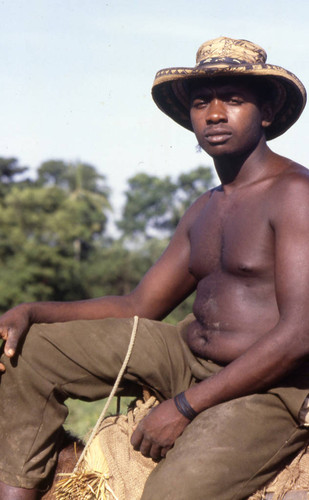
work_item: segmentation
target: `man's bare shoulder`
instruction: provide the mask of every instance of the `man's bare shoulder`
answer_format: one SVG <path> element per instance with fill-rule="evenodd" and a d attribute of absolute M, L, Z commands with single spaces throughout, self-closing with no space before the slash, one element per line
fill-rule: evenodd
<path fill-rule="evenodd" d="M 298 215 L 302 211 L 306 211 L 309 220 L 309 169 L 291 160 L 283 159 L 285 168 L 283 168 L 280 174 L 276 176 L 275 180 L 272 185 L 271 191 L 270 202 L 273 208 L 273 213 L 280 218 L 285 216 L 289 210 Z"/>
<path fill-rule="evenodd" d="M 207 191 L 198 197 L 185 212 L 180 221 L 180 226 L 185 226 L 189 230 L 196 219 L 207 204 L 213 193 L 218 188 L 214 188 Z"/>
<path fill-rule="evenodd" d="M 220 186 L 218 186 L 207 191 L 198 197 L 192 204 L 189 208 L 188 211 L 194 212 L 196 211 L 200 211 L 205 205 L 211 197 L 214 191 L 220 189 Z"/>
<path fill-rule="evenodd" d="M 309 186 L 309 169 L 302 165 L 286 158 L 282 158 L 282 165 L 283 167 L 279 175 L 276 176 L 276 181 L 273 188 L 279 191 L 284 190 L 292 191 L 299 188 L 303 188 L 305 193 Z"/>

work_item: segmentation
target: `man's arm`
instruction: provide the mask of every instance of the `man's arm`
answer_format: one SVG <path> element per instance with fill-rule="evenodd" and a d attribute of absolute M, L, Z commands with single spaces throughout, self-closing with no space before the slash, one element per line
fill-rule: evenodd
<path fill-rule="evenodd" d="M 274 232 L 275 244 L 275 267 L 274 272 L 275 290 L 279 313 L 279 319 L 274 328 L 267 332 L 241 356 L 227 366 L 211 379 L 200 384 L 201 388 L 192 388 L 188 394 L 188 398 L 198 412 L 221 402 L 269 388 L 301 363 L 309 354 L 309 220 L 309 182 L 307 176 L 299 177 L 289 176 L 278 188 L 272 203 L 272 210 L 270 222 Z"/>
<path fill-rule="evenodd" d="M 242 355 L 213 376 L 188 389 L 185 394 L 189 403 L 197 413 L 223 402 L 267 389 L 284 377 L 309 355 L 309 197 L 309 184 L 308 179 L 297 178 L 284 185 L 273 203 L 273 211 L 270 222 L 274 230 L 275 242 L 275 289 L 279 312 L 279 321 L 273 329 L 267 332 Z M 157 458 L 165 454 L 190 421 L 178 412 L 173 400 L 169 400 L 160 405 L 143 420 L 133 436 L 132 443 L 136 449 L 140 449 L 145 454 Z M 162 427 L 158 424 L 162 421 Z"/>
<path fill-rule="evenodd" d="M 0 336 L 6 341 L 5 350 L 6 355 L 10 357 L 14 356 L 17 345 L 20 340 L 27 332 L 33 323 L 51 323 L 82 319 L 102 319 L 108 317 L 129 317 L 135 315 L 152 319 L 162 319 L 191 293 L 196 288 L 196 280 L 188 271 L 190 253 L 189 230 L 200 209 L 201 205 L 205 203 L 205 194 L 188 210 L 181 220 L 169 245 L 161 257 L 146 274 L 139 284 L 130 294 L 123 296 L 110 296 L 94 299 L 70 302 L 38 302 L 21 304 L 5 313 L 0 319 Z M 0 366 L 0 371 L 4 368 Z"/>

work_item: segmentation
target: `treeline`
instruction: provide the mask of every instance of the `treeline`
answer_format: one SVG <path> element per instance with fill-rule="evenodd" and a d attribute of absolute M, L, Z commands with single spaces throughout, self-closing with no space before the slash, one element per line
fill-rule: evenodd
<path fill-rule="evenodd" d="M 124 206 L 120 219 L 115 221 L 117 229 L 114 236 L 107 231 L 107 223 L 112 217 L 111 192 L 105 177 L 93 166 L 86 163 L 70 163 L 58 160 L 43 162 L 37 170 L 35 178 L 30 178 L 28 168 L 21 166 L 16 158 L 0 158 L 0 312 L 4 311 L 20 302 L 43 300 L 73 300 L 89 298 L 110 294 L 116 295 L 128 293 L 161 254 L 186 208 L 202 193 L 213 185 L 213 177 L 211 168 L 201 166 L 173 180 L 169 175 L 163 178 L 143 173 L 138 174 L 128 180 Z M 178 315 L 184 315 L 188 306 L 184 305 Z"/>

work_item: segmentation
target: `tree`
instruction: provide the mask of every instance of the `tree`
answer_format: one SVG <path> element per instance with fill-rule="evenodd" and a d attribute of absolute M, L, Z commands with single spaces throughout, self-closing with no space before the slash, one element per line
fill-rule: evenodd
<path fill-rule="evenodd" d="M 137 174 L 128 181 L 129 187 L 125 194 L 126 200 L 121 221 L 118 221 L 118 226 L 122 231 L 123 241 L 121 250 L 128 253 L 115 261 L 115 254 L 113 251 L 113 262 L 117 264 L 113 277 L 118 276 L 126 277 L 125 286 L 122 290 L 132 289 L 139 281 L 143 275 L 154 263 L 167 245 L 169 240 L 185 210 L 203 193 L 213 186 L 213 174 L 211 168 L 200 166 L 188 173 L 179 175 L 174 183 L 169 176 L 161 178 L 143 173 Z M 175 323 L 191 312 L 195 294 L 193 294 L 168 316 L 168 321 Z M 108 277 L 108 273 L 104 272 L 103 276 Z M 138 272 L 134 275 L 134 271 Z"/>
<path fill-rule="evenodd" d="M 66 187 L 63 184 L 65 173 L 67 168 L 67 164 L 61 160 L 48 160 L 50 161 L 43 162 L 38 169 L 37 173 L 38 175 L 37 184 L 41 186 L 46 186 L 55 185 L 61 187 Z"/>
<path fill-rule="evenodd" d="M 79 192 L 96 194 L 108 199 L 110 191 L 105 182 L 106 181 L 106 177 L 98 172 L 95 167 L 87 163 L 79 162 L 65 162 L 61 160 L 48 160 L 50 161 L 43 162 L 38 169 L 38 176 L 37 183 L 42 186 L 56 185 L 71 193 Z"/>
<path fill-rule="evenodd" d="M 211 168 L 201 166 L 186 174 L 180 174 L 174 183 L 169 176 L 162 178 L 144 173 L 140 173 L 128 180 L 129 188 L 125 193 L 126 199 L 121 220 L 117 224 L 118 228 L 122 230 L 123 235 L 129 237 L 132 235 L 136 237 L 148 238 L 156 236 L 161 236 L 170 237 L 185 211 L 201 194 L 209 189 L 213 186 L 213 174 Z"/>
<path fill-rule="evenodd" d="M 128 248 L 121 239 L 110 242 L 108 246 L 98 246 L 97 250 L 90 257 L 87 262 L 83 262 L 84 276 L 87 276 L 86 282 L 87 294 L 93 297 L 104 295 L 122 295 L 127 294 L 135 288 L 143 276 L 159 257 L 163 251 L 166 245 L 165 241 L 153 238 L 146 241 L 142 247 L 138 248 Z"/>
<path fill-rule="evenodd" d="M 57 170 L 54 180 L 51 175 L 43 181 L 33 183 L 27 186 L 15 182 L 1 200 L 0 221 L 0 305 L 2 311 L 21 301 L 42 300 L 72 300 L 86 296 L 82 264 L 95 249 L 97 239 L 101 238 L 105 231 L 109 202 L 101 188 L 97 187 L 94 181 L 96 175 L 92 175 L 92 184 L 88 185 L 94 192 L 68 182 L 58 182 L 61 168 Z M 89 171 L 93 174 L 95 169 L 91 167 Z M 108 190 L 104 185 L 104 192 L 107 194 Z M 98 174 L 98 179 L 104 178 Z"/>
<path fill-rule="evenodd" d="M 173 205 L 173 211 L 172 216 L 167 225 L 171 232 L 173 232 L 178 224 L 182 216 L 192 203 L 200 196 L 214 186 L 214 177 L 212 168 L 208 167 L 200 166 L 187 173 L 183 173 L 178 176 L 176 183 L 177 188 L 174 196 Z"/>
<path fill-rule="evenodd" d="M 56 220 L 57 224 L 60 220 L 64 223 L 58 227 L 63 227 L 62 237 L 64 241 L 72 240 L 74 249 L 75 259 L 80 260 L 89 249 L 89 230 L 92 235 L 101 234 L 105 228 L 107 221 L 106 211 L 111 209 L 108 198 L 110 191 L 105 182 L 106 179 L 104 175 L 98 173 L 95 167 L 87 163 L 75 162 L 77 163 L 66 163 L 60 160 L 51 160 L 41 164 L 38 170 L 38 184 L 42 186 L 57 186 L 65 191 L 68 197 L 62 208 L 57 215 Z M 74 220 L 80 220 L 81 224 L 79 225 L 74 224 Z"/>
<path fill-rule="evenodd" d="M 148 238 L 155 236 L 154 229 L 158 229 L 170 215 L 171 200 L 172 200 L 175 187 L 169 176 L 161 178 L 144 173 L 140 173 L 128 180 L 129 188 L 125 193 L 126 199 L 125 207 L 123 211 L 122 220 L 117 223 L 118 226 L 122 231 L 124 235 L 133 235 L 141 234 Z"/>
<path fill-rule="evenodd" d="M 0 160 L 0 177 L 2 181 L 0 193 L 0 309 L 4 311 L 20 302 L 38 300 L 71 300 L 106 295 L 122 295 L 130 292 L 162 253 L 183 212 L 196 197 L 209 188 L 212 182 L 212 171 L 206 167 L 199 167 L 186 174 L 180 174 L 175 182 L 168 176 L 162 178 L 142 173 L 130 179 L 123 216 L 117 225 L 123 230 L 119 239 L 106 237 L 106 225 L 110 209 L 108 188 L 104 175 L 98 173 L 94 166 L 84 163 L 67 163 L 61 160 L 51 160 L 41 164 L 36 179 L 30 180 L 24 178 L 27 168 L 18 166 L 17 160 L 13 158 Z M 192 306 L 192 296 L 169 318 L 172 322 L 184 316 Z"/>
<path fill-rule="evenodd" d="M 1 183 L 5 183 L 7 184 L 13 182 L 13 180 L 15 180 L 16 175 L 20 175 L 27 171 L 29 167 L 24 167 L 18 166 L 18 161 L 17 159 L 13 157 L 7 158 L 0 157 L 0 181 Z"/>
<path fill-rule="evenodd" d="M 28 167 L 22 167 L 18 165 L 18 160 L 13 157 L 8 158 L 0 157 L 0 198 L 2 198 L 10 189 L 13 185 L 17 183 L 16 176 L 23 175 L 27 170 L 28 172 Z M 28 184 L 30 183 L 29 179 L 22 179 L 19 183 L 20 185 L 24 184 Z"/>

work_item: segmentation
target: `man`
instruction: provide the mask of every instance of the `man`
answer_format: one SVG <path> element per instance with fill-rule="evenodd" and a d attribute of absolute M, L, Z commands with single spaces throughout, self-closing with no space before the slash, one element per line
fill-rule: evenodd
<path fill-rule="evenodd" d="M 72 303 L 43 303 L 23 304 L 7 312 L 0 320 L 2 336 L 6 341 L 0 390 L 1 416 L 0 499 L 34 499 L 42 482 L 53 468 L 61 438 L 61 426 L 66 416 L 64 401 L 68 396 L 91 400 L 106 396 L 120 368 L 130 338 L 133 314 L 141 316 L 134 347 L 119 393 L 136 393 L 137 386 L 148 385 L 162 402 L 138 426 L 132 437 L 132 445 L 145 455 L 161 460 L 147 481 L 142 499 L 205 500 L 246 498 L 275 474 L 277 469 L 302 447 L 309 435 L 304 425 L 306 416 L 303 404 L 309 392 L 309 244 L 309 175 L 305 168 L 272 152 L 265 141 L 283 133 L 297 120 L 305 104 L 305 90 L 297 78 L 282 68 L 265 64 L 266 53 L 249 41 L 220 38 L 206 43 L 198 51 L 196 68 L 171 68 L 157 73 L 152 96 L 161 109 L 179 123 L 194 132 L 201 147 L 212 157 L 222 184 L 199 198 L 183 217 L 168 248 L 132 293 L 124 297 L 109 297 Z M 192 315 L 176 327 L 153 320 L 160 320 L 196 288 L 197 292 Z"/>

